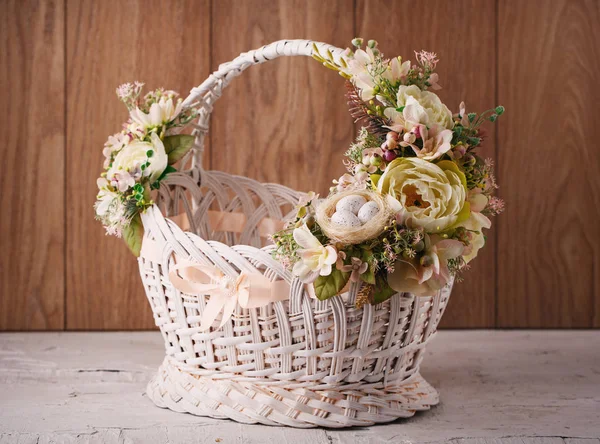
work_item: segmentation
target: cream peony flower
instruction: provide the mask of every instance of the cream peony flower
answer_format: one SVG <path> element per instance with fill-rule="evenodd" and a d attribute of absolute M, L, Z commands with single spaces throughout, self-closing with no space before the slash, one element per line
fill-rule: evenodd
<path fill-rule="evenodd" d="M 465 201 L 467 193 L 465 176 L 452 161 L 443 161 L 436 164 L 417 158 L 398 158 L 390 163 L 378 182 L 377 187 L 380 192 L 388 194 L 397 201 L 395 208 L 399 221 L 408 226 L 424 228 L 427 233 L 438 233 L 454 226 L 458 223 L 469 218 L 469 203 Z"/>
<path fill-rule="evenodd" d="M 398 292 L 410 292 L 417 296 L 424 296 L 431 295 L 442 288 L 450 281 L 451 277 L 448 267 L 448 260 L 456 258 L 462 255 L 464 250 L 464 244 L 458 240 L 443 239 L 439 236 L 425 236 L 425 253 L 420 264 L 415 260 L 406 261 L 402 260 L 396 262 L 394 268 L 394 272 L 388 275 L 388 283 L 392 289 Z"/>
<path fill-rule="evenodd" d="M 121 182 L 125 182 L 126 184 L 131 186 L 143 176 L 149 177 L 151 183 L 157 180 L 166 168 L 168 163 L 168 158 L 163 144 L 159 137 L 153 132 L 151 138 L 152 143 L 139 141 L 135 141 L 125 146 L 116 156 L 109 171 L 107 173 L 107 179 L 117 188 L 121 191 L 125 191 L 127 188 L 123 189 Z M 148 165 L 142 169 L 142 165 Z"/>
<path fill-rule="evenodd" d="M 152 128 L 161 126 L 175 119 L 180 113 L 182 109 L 182 101 L 178 100 L 175 106 L 172 98 L 162 97 L 159 101 L 151 105 L 148 114 L 145 113 L 138 108 L 133 109 L 130 113 L 131 120 L 136 123 L 147 128 Z"/>
<path fill-rule="evenodd" d="M 451 111 L 444 105 L 436 94 L 429 91 L 424 91 L 420 89 L 415 85 L 405 86 L 407 85 L 400 85 L 397 95 L 397 106 L 400 108 L 411 103 L 409 100 L 410 97 L 414 98 L 421 108 L 417 112 L 426 114 L 426 118 L 421 118 L 419 123 L 424 124 L 430 127 L 437 125 L 443 128 L 452 129 L 454 125 Z M 412 129 L 407 127 L 407 130 Z"/>
<path fill-rule="evenodd" d="M 331 274 L 332 268 L 332 264 L 335 264 L 337 259 L 337 250 L 332 246 L 323 246 L 304 224 L 303 226 L 294 229 L 293 234 L 294 239 L 302 249 L 297 250 L 301 259 L 294 266 L 292 271 L 294 275 L 298 276 L 303 283 L 310 283 L 315 281 L 319 275 L 324 276 Z"/>

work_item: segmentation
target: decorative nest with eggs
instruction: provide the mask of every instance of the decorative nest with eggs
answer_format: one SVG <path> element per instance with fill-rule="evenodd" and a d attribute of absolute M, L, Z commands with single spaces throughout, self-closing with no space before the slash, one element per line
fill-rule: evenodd
<path fill-rule="evenodd" d="M 353 48 L 337 61 L 331 54 L 321 54 L 315 45 L 312 56 L 347 79 L 347 99 L 352 116 L 364 124 L 355 142 L 346 153 L 348 172 L 335 181 L 329 196 L 320 200 L 311 192 L 299 203 L 296 217 L 273 237 L 275 244 L 273 255 L 305 283 L 313 286 L 316 297 L 323 300 L 343 292 L 349 282 L 360 283 L 358 303 L 380 303 L 397 293 L 407 292 L 419 296 L 432 295 L 465 270 L 486 242 L 483 230 L 491 227 L 490 217 L 503 211 L 503 201 L 491 195 L 497 189 L 491 161 L 477 155 L 485 136 L 481 126 L 486 121 L 494 122 L 505 110 L 499 106 L 480 114 L 466 112 L 464 103 L 460 104 L 458 113 L 453 114 L 432 90 L 440 89 L 438 76 L 435 70 L 438 60 L 435 54 L 424 51 L 416 53 L 416 64 L 397 58 L 385 59 L 372 40 L 364 48 L 362 39 L 354 39 Z"/>

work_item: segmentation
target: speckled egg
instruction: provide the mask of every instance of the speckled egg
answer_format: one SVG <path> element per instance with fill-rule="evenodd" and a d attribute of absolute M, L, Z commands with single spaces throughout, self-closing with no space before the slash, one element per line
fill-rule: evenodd
<path fill-rule="evenodd" d="M 336 207 L 336 212 L 343 211 L 348 211 L 356 215 L 361 207 L 366 203 L 366 199 L 362 196 L 358 195 L 350 195 L 344 197 L 337 202 Z"/>
<path fill-rule="evenodd" d="M 345 210 L 338 210 L 333 214 L 331 218 L 331 222 L 338 225 L 348 227 L 359 227 L 362 225 L 360 221 L 357 216 L 353 213 L 349 211 Z"/>
<path fill-rule="evenodd" d="M 373 201 L 370 201 L 365 204 L 359 209 L 358 214 L 358 218 L 362 224 L 364 224 L 371 220 L 379 211 L 379 207 L 377 203 Z"/>

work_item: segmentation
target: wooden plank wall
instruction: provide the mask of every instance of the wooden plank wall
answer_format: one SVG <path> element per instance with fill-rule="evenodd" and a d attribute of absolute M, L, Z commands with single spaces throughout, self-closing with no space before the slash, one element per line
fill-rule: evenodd
<path fill-rule="evenodd" d="M 107 135 L 117 131 L 126 114 L 113 91 L 123 81 L 142 80 L 150 87 L 164 86 L 185 93 L 220 65 L 242 52 L 282 38 L 312 38 L 345 47 L 355 35 L 377 39 L 386 54 L 411 58 L 413 50 L 427 49 L 440 54 L 441 98 L 454 110 L 463 99 L 471 110 L 482 110 L 500 103 L 508 109 L 495 128 L 490 126 L 483 154 L 495 160 L 507 211 L 497 218 L 484 252 L 454 294 L 443 323 L 445 327 L 600 327 L 600 169 L 600 107 L 600 3 L 596 0 L 428 0 L 424 2 L 372 0 L 120 0 L 0 0 L 0 91 L 6 136 L 0 148 L 4 165 L 0 174 L 0 330 L 101 330 L 154 328 L 139 279 L 136 263 L 119 240 L 107 237 L 93 217 L 95 180 L 102 163 L 101 149 Z M 214 110 L 206 162 L 209 167 L 326 194 L 331 179 L 343 171 L 340 157 L 353 137 L 354 127 L 345 108 L 343 81 L 309 59 L 287 58 L 250 69 L 232 83 Z"/>

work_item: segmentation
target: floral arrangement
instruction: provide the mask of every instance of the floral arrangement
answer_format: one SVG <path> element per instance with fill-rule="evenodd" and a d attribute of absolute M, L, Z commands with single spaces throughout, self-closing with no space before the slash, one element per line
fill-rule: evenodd
<path fill-rule="evenodd" d="M 492 195 L 497 187 L 491 160 L 484 160 L 475 153 L 485 138 L 481 125 L 487 121 L 494 122 L 505 110 L 500 106 L 480 114 L 466 112 L 464 103 L 460 104 L 458 113 L 453 114 L 433 91 L 440 89 L 438 76 L 435 70 L 438 60 L 435 54 L 423 51 L 416 53 L 416 64 L 397 58 L 385 59 L 373 39 L 363 47 L 363 39 L 353 39 L 354 50 L 348 49 L 337 62 L 331 53 L 321 54 L 315 44 L 313 51 L 314 58 L 347 79 L 347 95 L 351 115 L 364 125 L 346 154 L 347 173 L 334 182 L 330 195 L 321 201 L 312 192 L 298 204 L 296 217 L 281 231 L 273 235 L 273 255 L 305 283 L 313 285 L 317 298 L 324 300 L 342 292 L 349 283 L 362 283 L 355 304 L 380 303 L 398 292 L 410 292 L 416 295 L 429 295 L 440 289 L 466 268 L 485 243 L 484 229 L 492 227 L 489 217 L 502 212 L 504 203 Z"/>
<path fill-rule="evenodd" d="M 99 190 L 95 207 L 96 218 L 102 222 L 108 234 L 115 235 L 124 239 L 131 250 L 137 257 L 140 253 L 143 230 L 140 214 L 153 204 L 150 190 L 157 189 L 167 174 L 176 171 L 174 164 L 182 159 L 193 147 L 194 137 L 179 133 L 183 127 L 196 117 L 198 112 L 195 107 L 182 107 L 182 100 L 176 92 L 157 89 L 141 96 L 143 84 L 136 82 L 121 85 L 117 90 L 117 95 L 129 110 L 129 119 L 123 126 L 122 131 L 109 137 L 104 146 L 104 170 L 97 182 Z"/>

